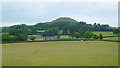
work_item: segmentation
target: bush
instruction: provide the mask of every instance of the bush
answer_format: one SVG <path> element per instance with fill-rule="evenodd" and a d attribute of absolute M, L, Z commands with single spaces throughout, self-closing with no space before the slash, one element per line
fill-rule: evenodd
<path fill-rule="evenodd" d="M 17 39 L 15 40 L 22 41 L 26 41 L 28 39 L 28 35 L 24 34 L 20 34 L 16 35 L 17 37 Z"/>
<path fill-rule="evenodd" d="M 90 32 L 85 32 L 84 36 L 88 39 L 92 38 L 94 34 Z"/>
<path fill-rule="evenodd" d="M 35 37 L 34 36 L 30 36 L 29 40 L 30 39 L 31 40 L 35 40 Z"/>
<path fill-rule="evenodd" d="M 93 37 L 93 39 L 98 39 L 100 37 L 98 35 L 94 34 Z"/>
<path fill-rule="evenodd" d="M 103 36 L 100 32 L 99 38 L 102 39 L 103 39 Z"/>
<path fill-rule="evenodd" d="M 12 35 L 8 34 L 2 34 L 2 41 L 26 41 L 28 38 L 29 37 L 25 34 Z"/>
<path fill-rule="evenodd" d="M 2 34 L 2 41 L 8 41 L 12 40 L 11 37 L 11 35 L 7 34 Z"/>
<path fill-rule="evenodd" d="M 57 35 L 57 38 L 60 39 L 60 35 Z"/>

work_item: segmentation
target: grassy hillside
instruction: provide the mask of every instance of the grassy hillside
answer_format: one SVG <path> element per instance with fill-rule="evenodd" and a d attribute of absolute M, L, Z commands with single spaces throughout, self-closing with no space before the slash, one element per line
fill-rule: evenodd
<path fill-rule="evenodd" d="M 118 43 L 114 42 L 96 41 L 61 41 L 57 42 L 53 41 L 55 42 L 41 42 L 23 43 L 15 43 L 3 44 L 3 66 L 80 66 L 78 65 L 83 66 L 114 66 L 118 65 Z"/>
<path fill-rule="evenodd" d="M 48 23 L 49 24 L 51 24 L 60 22 L 64 22 L 75 23 L 79 23 L 77 21 L 71 18 L 67 17 L 62 17 L 58 18 Z"/>

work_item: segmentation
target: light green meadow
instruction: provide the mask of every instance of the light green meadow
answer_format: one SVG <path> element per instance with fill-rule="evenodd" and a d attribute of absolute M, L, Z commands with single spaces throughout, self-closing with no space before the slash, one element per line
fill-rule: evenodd
<path fill-rule="evenodd" d="M 104 36 L 117 36 L 117 34 L 113 34 L 113 32 L 109 31 L 95 31 L 92 33 L 99 35 L 100 33 Z"/>
<path fill-rule="evenodd" d="M 118 64 L 118 43 L 116 42 L 97 41 L 51 41 L 49 42 L 38 42 L 20 43 L 12 43 L 4 44 L 2 45 L 3 49 L 3 66 L 117 66 Z"/>
<path fill-rule="evenodd" d="M 104 40 L 108 40 L 119 41 L 120 37 L 106 37 L 108 38 L 104 38 Z"/>

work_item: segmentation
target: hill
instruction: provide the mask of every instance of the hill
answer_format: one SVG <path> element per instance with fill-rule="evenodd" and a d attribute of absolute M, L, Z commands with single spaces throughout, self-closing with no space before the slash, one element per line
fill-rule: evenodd
<path fill-rule="evenodd" d="M 27 29 L 26 34 L 31 35 L 41 34 L 44 32 L 37 32 L 41 30 L 45 32 L 46 31 L 50 31 L 51 30 L 52 32 L 53 29 L 57 29 L 58 32 L 62 32 L 60 33 L 64 35 L 71 34 L 77 32 L 82 33 L 82 34 L 86 32 L 87 31 L 112 31 L 115 29 L 109 26 L 110 25 L 105 25 L 97 23 L 92 24 L 88 24 L 85 22 L 81 21 L 79 22 L 71 18 L 67 17 L 61 17 L 59 18 L 58 18 L 52 21 L 40 23 L 40 22 L 36 24 L 31 26 L 24 24 L 10 26 L 9 28 L 2 28 L 3 33 L 8 33 L 8 31 L 11 35 L 11 32 L 9 31 L 17 30 L 18 30 L 18 31 L 22 29 L 22 31 Z"/>
<path fill-rule="evenodd" d="M 33 35 L 39 37 L 36 35 L 45 36 L 57 36 L 59 39 L 61 35 L 65 36 L 67 35 L 73 38 L 89 38 L 89 39 L 94 37 L 94 39 L 98 39 L 100 37 L 98 36 L 99 34 L 101 38 L 102 37 L 106 37 L 106 34 L 108 38 L 108 30 L 109 32 L 109 38 L 112 34 L 113 35 L 112 33 L 114 33 L 115 36 L 111 36 L 114 37 L 118 37 L 115 34 L 118 34 L 119 33 L 119 29 L 111 27 L 108 25 L 104 25 L 97 23 L 91 24 L 87 24 L 87 23 L 82 21 L 78 22 L 75 20 L 71 18 L 65 17 L 62 17 L 58 18 L 50 22 L 38 23 L 34 25 L 30 26 L 25 24 L 15 25 L 8 27 L 2 28 L 3 33 L 2 31 L 3 34 L 5 34 L 1 36 L 3 37 L 2 40 L 6 41 L 7 38 L 7 41 L 24 41 L 28 39 L 28 35 L 33 36 Z M 94 32 L 99 31 L 107 31 L 107 33 L 105 32 L 103 32 L 101 34 L 99 33 L 94 33 L 94 34 L 90 32 L 92 32 L 96 31 Z M 103 34 L 103 36 L 101 35 L 102 34 Z"/>
<path fill-rule="evenodd" d="M 51 22 L 51 23 L 62 22 L 66 22 L 73 23 L 77 23 L 77 21 L 71 18 L 67 17 L 61 17 L 56 19 L 52 21 Z"/>

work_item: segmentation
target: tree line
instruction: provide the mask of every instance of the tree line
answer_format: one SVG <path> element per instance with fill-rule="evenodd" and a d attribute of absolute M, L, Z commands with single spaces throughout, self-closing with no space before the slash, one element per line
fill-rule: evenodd
<path fill-rule="evenodd" d="M 92 33 L 90 32 L 93 31 L 111 31 L 116 34 L 119 34 L 120 33 L 120 29 L 119 28 L 115 28 L 111 27 L 110 26 L 106 24 L 107 25 L 103 25 L 98 23 L 91 24 L 87 24 L 87 23 L 82 21 L 78 22 L 77 21 L 73 22 L 69 21 L 58 21 L 56 22 L 52 22 L 38 23 L 34 25 L 27 25 L 25 24 L 15 25 L 8 27 L 3 27 L 2 30 L 3 35 L 2 36 L 2 40 L 5 41 L 24 41 L 28 39 L 28 35 L 34 35 L 49 36 L 53 36 L 57 35 L 59 37 L 61 35 L 70 35 L 71 37 L 80 38 L 84 37 L 85 38 L 102 39 L 103 37 L 101 33 L 99 36 Z M 45 32 L 37 32 L 37 30 L 45 30 Z M 30 39 L 34 39 L 34 37 L 30 37 Z"/>

